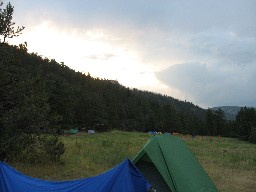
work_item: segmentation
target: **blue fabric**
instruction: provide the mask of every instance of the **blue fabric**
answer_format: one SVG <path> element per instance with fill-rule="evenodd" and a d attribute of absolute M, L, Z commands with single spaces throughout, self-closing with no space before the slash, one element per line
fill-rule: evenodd
<path fill-rule="evenodd" d="M 20 173 L 5 163 L 0 162 L 0 192 L 64 192 L 146 192 L 151 186 L 144 178 L 139 171 L 132 162 L 128 159 L 127 159 L 112 169 L 100 175 L 84 179 L 75 180 L 67 181 L 48 181 L 29 177 Z"/>
<path fill-rule="evenodd" d="M 148 132 L 148 134 L 157 134 L 157 132 L 155 131 L 152 131 Z"/>

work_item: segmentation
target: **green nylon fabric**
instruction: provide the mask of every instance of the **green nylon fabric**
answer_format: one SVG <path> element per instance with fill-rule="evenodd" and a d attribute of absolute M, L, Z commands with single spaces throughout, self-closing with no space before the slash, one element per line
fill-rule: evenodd
<path fill-rule="evenodd" d="M 151 137 L 149 141 L 146 144 L 135 157 L 132 161 L 135 165 L 144 161 L 151 161 L 155 166 L 164 179 L 166 183 L 169 187 L 171 192 L 216 192 L 218 191 L 214 184 L 198 161 L 193 154 L 187 147 L 184 141 L 179 138 L 175 136 L 165 134 L 163 135 L 158 135 Z"/>

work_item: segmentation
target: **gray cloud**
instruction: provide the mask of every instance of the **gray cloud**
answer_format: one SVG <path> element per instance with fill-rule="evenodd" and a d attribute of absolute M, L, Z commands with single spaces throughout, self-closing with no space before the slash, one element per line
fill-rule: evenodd
<path fill-rule="evenodd" d="M 206 58 L 207 62 L 222 61 L 222 63 L 226 65 L 228 64 L 232 64 L 245 65 L 256 61 L 256 38 L 250 37 L 243 37 L 239 36 L 232 32 L 227 31 L 223 31 L 213 32 L 210 31 L 202 33 L 193 35 L 190 40 L 190 48 L 194 54 L 196 54 L 203 59 Z"/>
<path fill-rule="evenodd" d="M 33 20 L 39 19 L 35 16 L 41 16 L 52 19 L 63 24 L 63 21 L 70 23 L 79 27 L 85 27 L 91 25 L 105 27 L 109 26 L 118 28 L 128 26 L 128 27 L 153 28 L 169 31 L 178 31 L 190 33 L 191 32 L 195 33 L 204 30 L 221 28 L 227 30 L 235 30 L 242 34 L 251 34 L 255 36 L 256 27 L 255 24 L 255 13 L 256 2 L 253 0 L 228 0 L 224 1 L 220 0 L 193 0 L 189 1 L 185 0 L 175 0 L 171 1 L 159 0 L 138 0 L 122 1 L 110 0 L 106 1 L 98 0 L 78 0 L 74 2 L 67 0 L 47 0 L 43 1 L 35 0 L 13 0 L 12 2 L 15 6 L 15 14 L 19 20 L 26 20 L 26 17 L 20 17 L 24 14 L 23 10 L 28 10 L 24 15 L 29 15 L 30 11 L 34 15 Z"/>
<path fill-rule="evenodd" d="M 164 83 L 181 91 L 191 100 L 196 103 L 205 106 L 233 105 L 246 106 L 256 106 L 256 75 L 256 38 L 251 36 L 240 36 L 234 32 L 209 30 L 198 33 L 187 35 L 183 38 L 186 43 L 178 44 L 178 48 L 183 56 L 187 62 L 194 61 L 200 61 L 195 63 L 184 63 L 171 66 L 161 72 L 157 73 L 157 77 Z"/>
<path fill-rule="evenodd" d="M 188 63 L 182 64 L 174 65 L 158 73 L 157 72 L 157 77 L 166 84 L 170 86 L 178 89 L 189 96 L 195 103 L 199 103 L 205 107 L 209 106 L 228 105 L 251 106 L 255 106 L 256 96 L 256 87 L 255 83 L 256 79 L 256 64 L 250 67 L 245 68 L 238 66 L 228 70 L 224 68 L 220 68 L 213 66 L 207 66 L 206 64 L 194 63 Z"/>

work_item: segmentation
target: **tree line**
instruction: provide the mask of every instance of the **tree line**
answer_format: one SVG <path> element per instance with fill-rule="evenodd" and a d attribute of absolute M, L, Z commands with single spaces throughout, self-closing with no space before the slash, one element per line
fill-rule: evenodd
<path fill-rule="evenodd" d="M 241 107 L 236 116 L 236 119 L 232 121 L 225 118 L 225 114 L 224 111 L 219 108 L 218 110 L 207 109 L 206 116 L 206 126 L 209 131 L 210 135 L 220 136 L 233 137 L 238 138 L 241 140 L 250 141 L 248 142 L 256 143 L 256 109 L 252 107 L 248 107 L 244 106 L 246 107 Z"/>
<path fill-rule="evenodd" d="M 128 131 L 143 131 L 180 132 L 186 134 L 213 135 L 235 136 L 243 134 L 243 131 L 238 131 L 238 126 L 242 127 L 240 117 L 244 109 L 238 115 L 236 122 L 225 121 L 224 112 L 220 109 L 215 112 L 209 110 L 205 110 L 191 103 L 178 100 L 168 96 L 121 86 L 118 82 L 104 79 L 94 78 L 87 74 L 76 72 L 63 64 L 59 64 L 54 60 L 50 60 L 34 53 L 27 53 L 26 45 L 12 46 L 5 44 L 1 44 L 1 48 L 8 52 L 2 52 L 6 56 L 10 56 L 11 59 L 7 62 L 8 58 L 5 62 L 2 78 L 6 78 L 1 82 L 7 82 L 9 86 L 16 90 L 21 86 L 22 91 L 15 93 L 19 99 L 13 99 L 13 101 L 23 100 L 23 95 L 30 94 L 32 100 L 26 97 L 28 103 L 34 103 L 34 116 L 38 113 L 43 114 L 47 117 L 47 123 L 40 123 L 41 129 L 47 132 L 49 129 L 57 131 L 61 129 L 67 129 L 71 128 L 86 129 L 94 128 L 98 131 L 106 131 L 112 129 L 118 129 Z M 249 123 L 248 127 L 255 124 Z M 34 121 L 37 117 L 33 117 Z"/>

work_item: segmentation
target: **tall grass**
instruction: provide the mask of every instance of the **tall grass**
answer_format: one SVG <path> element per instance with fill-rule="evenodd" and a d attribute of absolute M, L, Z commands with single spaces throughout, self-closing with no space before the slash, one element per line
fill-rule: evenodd
<path fill-rule="evenodd" d="M 207 137 L 202 141 L 200 137 L 186 141 L 189 147 L 190 147 L 202 165 L 214 182 L 220 191 L 227 192 L 231 191 L 234 192 L 238 191 L 249 192 L 255 192 L 256 190 L 256 145 L 240 141 L 237 139 L 227 138 L 223 138 L 220 143 L 217 139 L 211 143 Z"/>
<path fill-rule="evenodd" d="M 114 131 L 115 132 L 101 134 L 89 135 L 88 134 L 77 136 L 67 137 L 63 139 L 64 143 L 66 147 L 66 152 L 63 157 L 65 164 L 73 166 L 74 170 L 78 165 L 82 168 L 85 168 L 86 172 L 81 174 L 81 176 L 90 176 L 95 175 L 101 173 L 123 161 L 126 157 L 132 159 L 135 154 L 147 139 L 147 137 L 145 134 L 131 133 L 120 132 Z"/>
<path fill-rule="evenodd" d="M 111 131 L 113 132 L 90 134 L 84 133 L 76 135 L 71 135 L 63 136 L 62 139 L 66 148 L 66 150 L 62 158 L 62 164 L 50 165 L 33 165 L 18 163 L 13 163 L 13 166 L 18 168 L 21 172 L 31 176 L 44 179 L 59 180 L 66 180 L 82 178 L 86 177 L 90 177 L 101 173 L 106 171 L 111 168 L 117 165 L 127 158 L 132 159 L 143 146 L 149 138 L 148 134 L 133 132 L 129 132 Z"/>
<path fill-rule="evenodd" d="M 77 135 L 62 136 L 62 139 L 66 147 L 66 151 L 62 158 L 62 164 L 37 166 L 28 164 L 14 163 L 12 165 L 23 173 L 35 177 L 50 180 L 66 180 L 90 177 L 104 172 L 120 163 L 126 158 L 132 159 L 144 145 L 151 136 L 144 133 L 113 131 L 108 133 L 98 133 L 91 135 L 85 133 Z M 251 144 L 234 139 L 228 138 L 223 138 L 221 142 L 216 141 L 210 142 L 208 138 L 201 139 L 201 137 L 189 138 L 183 138 L 189 147 L 196 156 L 202 165 L 214 182 L 220 191 L 224 192 L 228 191 L 237 192 L 235 191 L 254 192 L 256 188 L 256 145 Z"/>

